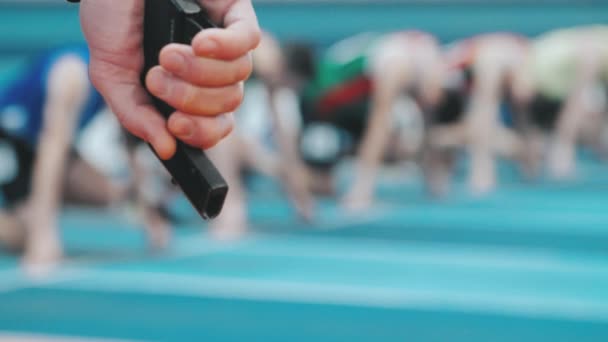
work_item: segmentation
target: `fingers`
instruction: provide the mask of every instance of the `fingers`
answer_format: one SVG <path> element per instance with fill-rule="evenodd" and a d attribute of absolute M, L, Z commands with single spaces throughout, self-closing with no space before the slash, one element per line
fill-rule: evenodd
<path fill-rule="evenodd" d="M 260 38 L 260 29 L 250 0 L 200 0 L 215 20 L 221 21 L 225 28 L 204 30 L 195 37 L 191 46 L 170 45 L 161 52 L 160 65 L 152 69 L 146 76 L 146 86 L 151 93 L 175 108 L 176 112 L 168 122 L 154 109 L 146 92 L 139 83 L 138 58 L 135 54 L 122 54 L 118 60 L 112 55 L 104 54 L 101 59 L 92 52 L 91 65 L 91 78 L 125 128 L 136 136 L 152 144 L 160 158 L 167 159 L 174 154 L 176 147 L 176 137 L 191 145 L 206 148 L 213 145 L 232 130 L 232 117 L 220 114 L 234 111 L 241 103 L 243 96 L 243 82 L 251 73 L 250 51 L 258 45 Z M 132 51 L 137 51 L 139 45 L 134 39 Z M 112 41 L 103 41 L 101 45 L 112 45 Z"/>
<path fill-rule="evenodd" d="M 166 160 L 172 157 L 176 149 L 176 143 L 174 138 L 167 130 L 165 121 L 155 109 L 149 105 L 136 105 L 129 103 L 127 99 L 123 102 L 116 100 L 114 112 L 115 112 L 120 122 L 129 132 L 152 145 L 159 157 Z"/>
<path fill-rule="evenodd" d="M 211 116 L 233 111 L 240 105 L 243 95 L 243 81 L 249 77 L 252 67 L 250 51 L 257 46 L 260 40 L 260 30 L 250 1 L 242 1 L 236 0 L 226 9 L 215 9 L 216 13 L 222 11 L 226 28 L 204 30 L 195 37 L 191 46 L 173 44 L 162 50 L 160 57 L 161 67 L 153 68 L 147 75 L 146 83 L 149 91 L 181 112 L 197 116 Z"/>
<path fill-rule="evenodd" d="M 196 35 L 192 43 L 196 55 L 225 60 L 234 60 L 246 54 L 257 47 L 261 38 L 261 33 L 251 1 L 247 0 L 236 0 L 227 10 L 223 22 L 225 28 L 221 29 L 207 29 Z"/>
<path fill-rule="evenodd" d="M 184 142 L 189 145 L 206 149 L 213 147 L 222 139 L 226 137 L 233 130 L 234 124 L 233 114 L 226 114 L 214 117 L 195 117 L 179 112 L 175 112 L 168 121 L 168 128 L 174 135 Z"/>
<path fill-rule="evenodd" d="M 204 87 L 219 87 L 232 85 L 245 80 L 249 77 L 252 69 L 252 61 L 250 56 L 246 54 L 231 61 L 220 60 L 196 56 L 190 46 L 175 44 L 171 44 L 162 50 L 160 56 L 160 62 L 161 66 L 174 75 L 192 84 Z"/>
<path fill-rule="evenodd" d="M 91 64 L 91 76 L 95 85 L 104 95 L 111 109 L 115 114 L 120 122 L 130 133 L 151 144 L 158 155 L 163 159 L 169 159 L 175 153 L 176 143 L 174 138 L 167 129 L 165 119 L 153 108 L 145 91 L 139 84 L 137 80 L 130 82 L 117 82 L 110 78 L 105 78 L 106 73 L 100 72 L 105 69 L 98 69 L 99 65 Z"/>
<path fill-rule="evenodd" d="M 153 68 L 146 77 L 146 85 L 150 92 L 176 109 L 176 113 L 169 119 L 167 128 L 174 136 L 190 145 L 203 148 L 210 148 L 231 132 L 234 124 L 231 114 L 225 115 L 220 114 L 233 112 L 243 100 L 243 81 L 248 78 L 252 70 L 252 63 L 250 53 L 259 43 L 261 35 L 254 10 L 249 0 L 236 0 L 231 2 L 202 1 L 214 19 L 223 18 L 223 24 L 225 28 L 204 30 L 195 37 L 191 46 L 174 44 L 164 48 L 160 55 L 160 66 Z"/>
<path fill-rule="evenodd" d="M 178 111 L 196 116 L 212 116 L 233 111 L 241 104 L 243 97 L 243 86 L 242 82 L 224 87 L 217 87 L 213 88 L 196 86 L 176 77 L 161 67 L 154 67 L 148 74 L 146 81 L 148 89 L 152 94 L 166 102 Z"/>

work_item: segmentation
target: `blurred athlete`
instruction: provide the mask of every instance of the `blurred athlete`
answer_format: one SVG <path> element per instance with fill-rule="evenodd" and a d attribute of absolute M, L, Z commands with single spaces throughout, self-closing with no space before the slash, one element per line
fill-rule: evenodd
<path fill-rule="evenodd" d="M 496 172 L 495 159 L 498 154 L 525 161 L 522 139 L 514 130 L 521 120 L 523 106 L 530 97 L 530 91 L 519 78 L 528 53 L 528 42 L 524 37 L 507 33 L 494 33 L 481 35 L 451 44 L 445 51 L 445 61 L 448 69 L 444 85 L 444 99 L 436 113 L 430 140 L 432 144 L 440 148 L 466 146 L 470 157 L 471 167 L 469 175 L 469 183 L 473 193 L 482 194 L 492 190 L 496 183 Z M 511 111 L 505 111 L 503 106 L 507 102 Z"/>
<path fill-rule="evenodd" d="M 547 33 L 535 39 L 522 76 L 534 95 L 530 102 L 530 126 L 533 131 L 553 132 L 548 154 L 548 165 L 551 176 L 560 179 L 572 177 L 575 172 L 575 146 L 582 139 L 591 140 L 600 153 L 606 148 L 602 146 L 601 138 L 605 124 L 606 100 L 606 87 L 608 83 L 608 26 L 597 25 L 559 30 Z"/>
<path fill-rule="evenodd" d="M 103 98 L 92 86 L 88 78 L 87 68 L 89 57 L 86 45 L 65 47 L 51 50 L 36 57 L 12 83 L 0 94 L 0 145 L 4 150 L 5 178 L 2 182 L 1 187 L 6 209 L 0 214 L 0 240 L 5 240 L 9 246 L 17 248 L 23 243 L 25 250 L 25 262 L 30 266 L 53 264 L 61 258 L 62 252 L 58 229 L 58 213 L 63 200 L 72 200 L 93 205 L 108 205 L 124 197 L 130 189 L 115 184 L 80 157 L 73 146 L 77 136 L 105 106 Z M 152 226 L 160 227 L 165 224 L 159 220 L 153 220 Z"/>
<path fill-rule="evenodd" d="M 307 82 L 298 82 L 301 87 L 301 106 L 303 126 L 300 147 L 304 158 L 315 170 L 315 179 L 321 179 L 327 189 L 332 189 L 331 176 L 332 167 L 346 154 L 353 153 L 357 156 L 353 182 L 343 199 L 343 205 L 351 211 L 368 208 L 373 200 L 376 178 L 380 165 L 387 156 L 403 152 L 403 139 L 407 139 L 407 134 L 403 134 L 407 113 L 412 110 L 402 101 L 407 94 L 413 99 L 426 119 L 440 100 L 444 66 L 440 49 L 434 37 L 424 32 L 405 31 L 382 35 L 366 33 L 349 38 L 332 46 L 313 67 L 308 67 Z M 292 53 L 301 64 L 306 65 L 297 54 Z M 408 152 L 414 154 L 415 147 Z"/>
<path fill-rule="evenodd" d="M 254 72 L 251 79 L 246 85 L 246 94 L 242 107 L 236 112 L 237 130 L 209 152 L 211 157 L 227 180 L 231 187 L 222 214 L 215 220 L 211 222 L 212 233 L 221 239 L 232 239 L 240 237 L 247 229 L 246 193 L 242 175 L 244 170 L 253 170 L 279 180 L 301 218 L 307 221 L 312 219 L 313 201 L 308 189 L 308 175 L 298 153 L 297 142 L 300 127 L 297 95 L 289 86 L 285 60 L 279 42 L 268 33 L 263 33 L 260 45 L 254 52 Z"/>
<path fill-rule="evenodd" d="M 439 46 L 435 38 L 427 33 L 415 31 L 404 31 L 384 36 L 371 48 L 367 68 L 365 73 L 371 84 L 369 115 L 361 143 L 358 149 L 358 158 L 355 174 L 355 183 L 346 195 L 345 206 L 355 210 L 369 206 L 372 200 L 374 183 L 381 160 L 386 155 L 390 146 L 389 134 L 399 125 L 395 118 L 402 117 L 404 108 L 397 105 L 400 94 L 409 94 L 421 110 L 424 120 L 424 126 L 428 127 L 431 121 L 432 114 L 442 97 L 441 86 L 444 75 L 444 63 Z M 422 163 L 427 177 L 431 176 L 432 160 L 425 160 L 433 155 L 423 155 Z M 432 192 L 438 193 L 434 179 L 430 177 L 429 184 Z"/>

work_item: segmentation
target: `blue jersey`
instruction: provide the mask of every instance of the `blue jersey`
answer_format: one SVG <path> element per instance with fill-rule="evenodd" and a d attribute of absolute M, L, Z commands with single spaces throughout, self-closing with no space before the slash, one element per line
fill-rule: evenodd
<path fill-rule="evenodd" d="M 38 141 L 43 122 L 43 112 L 47 96 L 47 83 L 49 74 L 58 61 L 63 57 L 69 55 L 79 58 L 88 65 L 89 61 L 89 52 L 85 45 L 77 45 L 50 50 L 34 59 L 17 78 L 10 82 L 6 88 L 0 90 L 0 129 L 11 135 L 33 144 Z M 85 127 L 104 106 L 104 102 L 102 97 L 90 83 L 87 100 L 79 116 L 78 131 Z"/>

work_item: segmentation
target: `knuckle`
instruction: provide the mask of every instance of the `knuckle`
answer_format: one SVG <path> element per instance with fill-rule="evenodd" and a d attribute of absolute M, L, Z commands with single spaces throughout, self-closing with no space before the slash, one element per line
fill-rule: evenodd
<path fill-rule="evenodd" d="M 188 113 L 195 111 L 196 107 L 197 93 L 197 89 L 193 86 L 185 84 L 181 84 L 176 86 L 175 87 L 175 92 L 178 99 L 178 109 L 179 109 Z"/>

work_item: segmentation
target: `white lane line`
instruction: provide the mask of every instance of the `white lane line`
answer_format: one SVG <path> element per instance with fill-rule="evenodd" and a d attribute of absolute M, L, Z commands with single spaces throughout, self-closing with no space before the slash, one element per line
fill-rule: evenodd
<path fill-rule="evenodd" d="M 355 262 L 360 261 L 381 262 L 389 264 L 424 264 L 454 266 L 499 268 L 503 269 L 532 270 L 547 272 L 582 273 L 599 273 L 608 275 L 608 259 L 601 257 L 541 249 L 506 247 L 493 247 L 476 245 L 416 242 L 394 242 L 386 240 L 357 238 L 351 239 L 312 237 L 285 238 L 268 234 L 256 234 L 257 241 L 232 252 L 231 255 L 241 255 L 322 259 L 330 259 Z"/>
<path fill-rule="evenodd" d="M 133 342 L 136 340 L 101 339 L 99 338 L 92 338 L 69 336 L 38 334 L 24 333 L 8 331 L 0 331 L 0 342 L 127 342 L 129 341 Z"/>
<path fill-rule="evenodd" d="M 3 293 L 11 292 L 30 287 L 42 287 L 49 286 L 63 282 L 76 280 L 82 277 L 78 273 L 70 270 L 62 269 L 56 270 L 47 275 L 33 276 L 27 274 L 23 269 L 13 269 L 15 270 L 4 271 L 0 272 L 0 295 Z"/>
<path fill-rule="evenodd" d="M 601 212 L 574 212 L 562 209 L 539 210 L 538 208 L 516 208 L 517 214 L 505 213 L 505 207 L 444 207 L 414 206 L 405 208 L 393 205 L 388 204 L 376 206 L 363 214 L 343 214 L 321 215 L 315 223 L 320 231 L 329 231 L 351 229 L 353 225 L 359 226 L 381 222 L 383 227 L 391 226 L 396 230 L 402 230 L 406 233 L 411 225 L 418 227 L 429 227 L 446 231 L 452 231 L 472 228 L 490 233 L 500 232 L 524 234 L 543 233 L 569 233 L 573 235 L 586 237 L 591 236 L 606 237 L 606 232 L 604 228 L 608 223 L 608 214 Z"/>
<path fill-rule="evenodd" d="M 7 292 L 13 290 L 14 288 L 19 286 L 20 282 L 20 277 L 22 272 L 16 269 L 9 269 L 0 271 L 0 294 L 3 292 Z"/>
<path fill-rule="evenodd" d="M 55 284 L 53 288 L 71 290 L 125 293 L 133 292 L 155 295 L 169 295 L 205 298 L 216 298 L 314 304 L 325 304 L 377 308 L 439 310 L 472 313 L 503 314 L 535 318 L 551 318 L 582 321 L 593 321 L 608 322 L 608 302 L 574 299 L 557 296 L 546 296 L 482 293 L 467 293 L 452 290 L 426 291 L 398 288 L 340 284 L 322 284 L 291 281 L 257 280 L 232 277 L 194 276 L 159 273 L 75 270 L 88 279 L 84 282 L 75 282 Z"/>
<path fill-rule="evenodd" d="M 318 222 L 315 222 L 316 230 L 325 231 L 341 230 L 350 228 L 354 225 L 372 224 L 395 214 L 399 208 L 397 207 L 386 205 L 377 205 L 371 210 L 365 212 L 365 215 L 353 214 L 346 213 L 339 215 L 334 213 L 331 218 L 320 217 Z"/>
<path fill-rule="evenodd" d="M 73 271 L 74 268 L 97 267 L 103 267 L 104 265 L 89 261 L 69 261 L 69 260 L 54 270 L 50 270 L 48 274 L 42 274 L 37 276 L 33 276 L 26 273 L 24 269 L 18 268 L 0 271 L 0 294 L 33 287 L 47 287 L 55 284 L 77 280 L 83 277 L 81 272 L 77 272 Z M 204 239 L 178 239 L 175 243 L 175 251 L 165 255 L 161 255 L 159 259 L 150 258 L 143 261 L 152 263 L 162 261 L 172 261 L 187 258 L 200 257 L 217 253 L 233 250 L 252 242 L 250 238 L 239 242 L 229 243 L 217 243 Z"/>
<path fill-rule="evenodd" d="M 252 236 L 249 236 L 237 241 L 226 242 L 216 241 L 209 237 L 201 238 L 194 236 L 184 236 L 182 237 L 177 237 L 172 245 L 166 255 L 161 255 L 160 260 L 175 260 L 183 258 L 195 257 L 236 250 L 250 245 L 258 239 Z"/>

